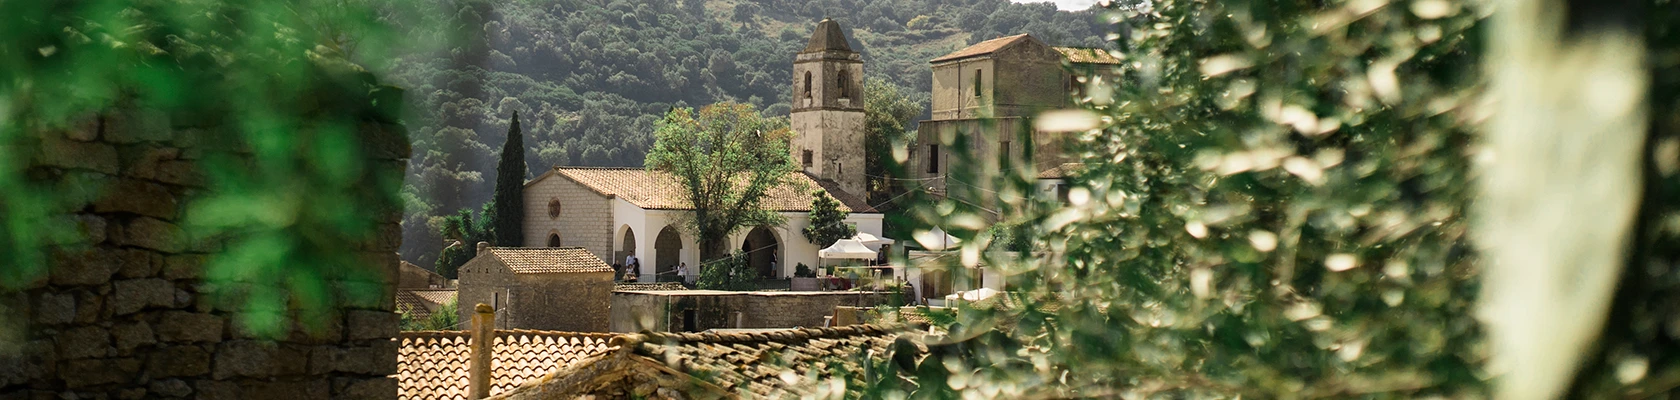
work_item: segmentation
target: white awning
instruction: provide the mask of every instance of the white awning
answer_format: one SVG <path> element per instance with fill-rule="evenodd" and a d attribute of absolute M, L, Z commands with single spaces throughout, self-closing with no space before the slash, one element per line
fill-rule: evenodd
<path fill-rule="evenodd" d="M 856 239 L 842 239 L 837 241 L 833 245 L 819 251 L 819 257 L 826 259 L 873 259 L 877 257 L 876 252 L 871 250 Z"/>
<path fill-rule="evenodd" d="M 914 240 L 926 250 L 935 251 L 946 250 L 951 248 L 960 244 L 961 240 L 954 237 L 948 234 L 939 228 L 936 227 L 929 231 L 919 231 L 914 234 Z"/>
<path fill-rule="evenodd" d="M 870 245 L 889 244 L 894 242 L 896 240 L 889 238 L 880 237 L 864 232 L 859 232 L 849 239 L 856 240 L 865 245 Z"/>

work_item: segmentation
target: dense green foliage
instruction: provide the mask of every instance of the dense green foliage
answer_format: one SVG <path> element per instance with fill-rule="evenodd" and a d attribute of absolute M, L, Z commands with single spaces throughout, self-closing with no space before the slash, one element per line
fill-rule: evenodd
<path fill-rule="evenodd" d="M 889 156 L 895 146 L 905 145 L 913 139 L 912 132 L 907 130 L 926 110 L 927 105 L 916 102 L 903 88 L 883 79 L 871 78 L 865 81 L 865 169 L 868 181 L 866 197 L 867 202 L 883 212 L 899 208 L 893 201 L 899 199 L 903 191 L 898 182 L 890 178 L 903 175 L 894 168 L 893 158 Z"/>
<path fill-rule="evenodd" d="M 417 318 L 406 310 L 399 310 L 399 326 L 402 331 L 427 331 L 450 330 L 463 330 L 459 320 L 458 309 L 458 302 L 452 299 L 424 318 Z"/>
<path fill-rule="evenodd" d="M 731 255 L 702 263 L 700 267 L 700 275 L 696 283 L 696 287 L 701 290 L 748 291 L 757 290 L 757 273 L 748 263 L 745 255 L 738 252 Z"/>
<path fill-rule="evenodd" d="M 457 279 L 459 268 L 476 256 L 477 242 L 491 242 L 494 236 L 490 216 L 493 212 L 492 204 L 486 204 L 476 219 L 472 210 L 468 209 L 459 210 L 457 214 L 443 218 L 439 235 L 452 243 L 442 249 L 433 270 L 448 279 Z"/>
<path fill-rule="evenodd" d="M 764 225 L 779 225 L 783 220 L 782 216 L 763 207 L 762 202 L 771 190 L 797 183 L 792 180 L 795 164 L 789 149 L 792 132 L 787 127 L 786 118 L 764 118 L 748 104 L 721 103 L 702 107 L 697 115 L 691 108 L 672 109 L 659 124 L 655 132 L 656 143 L 647 156 L 646 168 L 671 174 L 684 188 L 684 202 L 692 206 L 692 212 L 686 216 L 685 227 L 696 236 L 702 262 L 726 256 L 728 236 L 740 229 Z"/>
<path fill-rule="evenodd" d="M 1097 94 L 1083 102 L 1087 112 L 1045 117 L 1041 124 L 1090 127 L 1069 129 L 1086 167 L 1077 173 L 1066 204 L 1033 196 L 1033 181 L 1016 174 L 989 175 L 953 168 L 953 179 L 992 183 L 1004 232 L 990 230 L 989 211 L 953 201 L 919 208 L 916 213 L 966 241 L 954 264 L 986 263 L 1009 278 L 1009 300 L 1020 305 L 1061 304 L 1061 308 L 1009 307 L 960 313 L 950 339 L 965 344 L 958 356 L 933 358 L 894 383 L 935 399 L 962 387 L 1000 390 L 1000 396 L 1103 396 L 1121 389 L 1141 398 L 1256 398 L 1482 396 L 1486 348 L 1472 313 L 1479 276 L 1466 238 L 1471 136 L 1479 90 L 1479 10 L 1456 4 L 1421 18 L 1406 7 L 1370 8 L 1367 2 L 1280 1 L 1157 1 L 1150 12 L 1127 15 L 1121 43 L 1126 59 L 1119 82 L 1086 82 Z M 1031 236 L 1040 250 L 1029 254 L 1006 237 Z M 985 333 L 1002 326 L 1004 335 Z"/>
<path fill-rule="evenodd" d="M 523 193 L 526 170 L 526 164 L 524 160 L 524 149 L 518 115 L 516 110 L 512 117 L 506 140 L 501 152 L 497 172 L 495 189 L 491 200 L 490 213 L 486 216 L 490 221 L 489 225 L 494 228 L 489 234 L 497 246 L 508 247 L 523 247 L 523 240 L 525 211 Z"/>
<path fill-rule="evenodd" d="M 1015 4 L 1002 0 L 785 1 L 781 0 L 670 1 L 542 0 L 530 1 L 430 0 L 415 6 L 440 11 L 400 27 L 412 37 L 434 41 L 453 40 L 451 47 L 436 52 L 414 51 L 397 59 L 390 78 L 408 88 L 412 114 L 405 120 L 413 133 L 415 153 L 403 194 L 409 205 L 405 219 L 404 259 L 426 266 L 442 241 L 435 235 L 443 217 L 488 202 L 492 189 L 485 176 L 494 166 L 494 144 L 502 141 L 510 113 L 521 112 L 530 177 L 557 165 L 640 166 L 654 141 L 652 133 L 666 110 L 730 101 L 749 104 L 769 116 L 785 116 L 790 109 L 792 57 L 806 45 L 815 23 L 826 16 L 839 21 L 866 61 L 867 77 L 896 86 L 918 115 L 924 115 L 932 83 L 927 60 L 982 40 L 1025 32 L 1056 45 L 1102 46 L 1095 12 L 1059 12 L 1049 3 Z"/>
<path fill-rule="evenodd" d="M 817 190 L 812 193 L 814 197 L 809 215 L 810 221 L 809 225 L 803 229 L 802 233 L 809 242 L 820 248 L 825 248 L 833 244 L 838 240 L 847 238 L 856 234 L 856 229 L 843 220 L 850 214 L 840 209 L 840 203 L 822 190 Z"/>
<path fill-rule="evenodd" d="M 66 204 L 97 197 L 99 190 L 91 186 L 67 192 L 69 177 L 33 175 L 23 169 L 34 133 L 52 131 L 104 111 L 141 108 L 167 113 L 165 127 L 222 127 L 204 143 L 243 154 L 207 154 L 196 162 L 207 174 L 206 187 L 187 204 L 181 226 L 188 237 L 226 239 L 226 244 L 209 261 L 207 278 L 215 282 L 251 282 L 250 290 L 226 299 L 243 303 L 239 319 L 249 331 L 264 335 L 283 334 L 288 317 L 296 310 L 327 310 L 337 301 L 374 302 L 367 294 L 379 293 L 375 271 L 341 267 L 366 264 L 346 245 L 377 235 L 374 217 L 397 209 L 401 178 L 370 167 L 357 134 L 369 121 L 394 122 L 401 112 L 400 90 L 381 86 L 370 74 L 345 60 L 385 61 L 397 36 L 374 21 L 376 12 L 368 3 L 330 0 L 146 2 L 97 0 L 89 1 L 0 1 L 0 188 L 0 257 L 8 260 L 0 270 L 0 285 L 28 284 L 41 273 L 47 245 L 70 245 L 64 230 L 77 225 L 65 220 Z M 329 287 L 328 278 L 364 282 L 347 288 Z M 309 313 L 299 319 L 318 324 L 326 316 Z M 383 15 L 395 17 L 407 8 L 393 7 Z"/>

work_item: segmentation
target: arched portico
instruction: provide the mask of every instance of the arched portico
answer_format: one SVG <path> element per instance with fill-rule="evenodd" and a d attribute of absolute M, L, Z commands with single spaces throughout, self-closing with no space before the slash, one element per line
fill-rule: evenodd
<path fill-rule="evenodd" d="M 652 260 L 644 261 L 644 266 L 652 265 L 657 267 L 658 280 L 676 280 L 675 267 L 681 260 L 681 252 L 683 248 L 683 239 L 679 231 L 675 227 L 666 226 L 659 232 L 654 244 L 654 256 Z"/>
<path fill-rule="evenodd" d="M 783 246 L 779 235 L 775 229 L 765 226 L 758 226 L 748 232 L 743 241 L 740 250 L 746 255 L 748 264 L 756 271 L 761 279 L 781 278 L 781 261 L 786 259 L 782 254 Z"/>
<path fill-rule="evenodd" d="M 615 241 L 616 246 L 612 260 L 607 260 L 608 264 L 620 264 L 624 263 L 628 256 L 636 253 L 637 245 L 636 235 L 633 228 L 626 224 L 621 226 L 615 235 L 617 239 Z M 630 266 L 625 265 L 620 268 L 627 268 Z M 623 273 L 622 269 L 619 273 Z"/>

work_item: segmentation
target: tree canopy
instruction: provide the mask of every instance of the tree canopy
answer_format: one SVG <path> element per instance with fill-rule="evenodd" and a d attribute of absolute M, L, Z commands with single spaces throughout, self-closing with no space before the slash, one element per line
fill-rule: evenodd
<path fill-rule="evenodd" d="M 840 203 L 825 191 L 817 190 L 812 192 L 813 198 L 811 209 L 809 213 L 810 224 L 801 231 L 809 242 L 820 248 L 825 248 L 832 245 L 837 241 L 855 235 L 856 229 L 844 221 L 848 213 L 840 209 Z"/>
<path fill-rule="evenodd" d="M 727 236 L 742 228 L 780 224 L 783 219 L 780 215 L 763 207 L 762 202 L 772 189 L 798 183 L 792 180 L 795 164 L 789 149 L 792 133 L 784 118 L 765 118 L 749 105 L 736 103 L 720 103 L 701 108 L 698 113 L 689 108 L 677 108 L 668 112 L 655 131 L 656 142 L 647 157 L 646 168 L 670 174 L 684 188 L 684 200 L 694 208 L 687 225 L 698 238 L 702 262 L 726 256 Z"/>

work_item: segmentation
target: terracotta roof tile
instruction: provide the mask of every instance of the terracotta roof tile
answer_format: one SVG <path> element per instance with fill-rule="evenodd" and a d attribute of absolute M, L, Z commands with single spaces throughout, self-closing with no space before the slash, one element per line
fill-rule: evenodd
<path fill-rule="evenodd" d="M 522 330 L 497 330 L 492 352 L 491 395 L 506 392 L 530 380 L 541 377 L 594 355 L 609 352 L 612 334 Z M 395 376 L 398 382 L 398 398 L 402 400 L 467 399 L 468 388 L 471 334 L 465 331 L 422 331 L 399 333 L 398 372 Z"/>
<path fill-rule="evenodd" d="M 689 210 L 693 207 L 685 198 L 683 186 L 668 173 L 637 168 L 556 167 L 554 172 L 601 194 L 620 198 L 644 209 Z M 772 189 L 764 199 L 764 206 L 772 211 L 795 212 L 809 212 L 812 201 L 811 190 L 821 188 L 841 202 L 844 212 L 873 212 L 874 210 L 855 196 L 841 191 L 831 183 L 819 182 L 803 172 L 793 172 L 792 184 Z"/>
<path fill-rule="evenodd" d="M 1121 63 L 1119 59 L 1114 56 L 1104 49 L 1092 48 L 1064 47 L 1052 47 L 1057 51 L 1063 55 L 1069 62 L 1083 64 L 1112 64 L 1117 65 Z"/>
<path fill-rule="evenodd" d="M 580 273 L 613 272 L 612 268 L 592 253 L 581 247 L 549 248 L 501 247 L 490 247 L 489 252 L 515 273 L 527 274 L 538 273 Z"/>
<path fill-rule="evenodd" d="M 930 63 L 935 63 L 977 56 L 992 53 L 1014 44 L 1021 40 L 1034 40 L 1027 34 L 1020 34 L 1018 35 L 996 38 L 980 42 L 946 55 L 930 60 Z"/>

